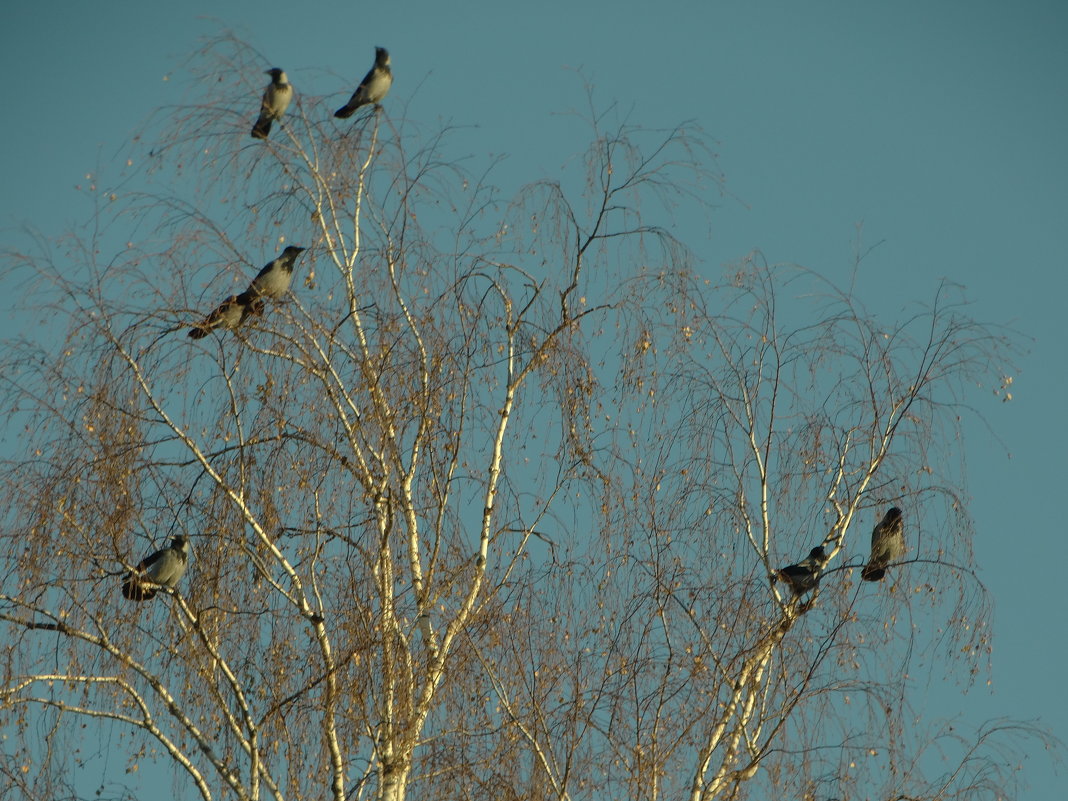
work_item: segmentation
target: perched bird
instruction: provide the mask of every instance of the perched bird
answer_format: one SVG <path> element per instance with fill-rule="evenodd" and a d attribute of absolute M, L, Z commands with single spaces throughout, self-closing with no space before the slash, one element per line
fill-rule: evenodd
<path fill-rule="evenodd" d="M 252 281 L 246 293 L 257 301 L 262 298 L 281 299 L 288 290 L 291 285 L 295 261 L 298 255 L 303 252 L 306 248 L 294 246 L 287 246 L 279 257 L 265 266 Z"/>
<path fill-rule="evenodd" d="M 264 139 L 268 138 L 272 122 L 281 118 L 290 104 L 293 94 L 293 88 L 287 81 L 287 76 L 281 68 L 272 68 L 264 73 L 271 76 L 272 80 L 265 90 L 261 102 L 261 108 L 259 116 L 251 131 L 251 136 L 255 138 Z"/>
<path fill-rule="evenodd" d="M 375 64 L 366 75 L 349 100 L 346 105 L 336 111 L 334 116 L 338 118 L 348 118 L 361 106 L 369 104 L 379 104 L 387 94 L 393 81 L 390 65 L 390 59 L 387 49 L 380 47 L 376 47 Z"/>
<path fill-rule="evenodd" d="M 871 554 L 868 562 L 861 572 L 861 579 L 868 581 L 880 581 L 884 576 L 888 565 L 899 560 L 904 554 L 906 549 L 903 531 L 902 511 L 896 507 L 891 507 L 873 530 L 871 542 Z"/>
<path fill-rule="evenodd" d="M 235 331 L 251 315 L 263 315 L 264 300 L 247 291 L 238 295 L 233 295 L 229 297 L 206 317 L 201 323 L 190 330 L 188 336 L 194 339 L 204 338 L 212 330 L 220 327 Z"/>
<path fill-rule="evenodd" d="M 135 569 L 126 575 L 122 588 L 122 593 L 125 598 L 135 601 L 151 600 L 162 588 L 173 589 L 186 570 L 190 555 L 190 549 L 186 536 L 177 536 L 172 539 L 171 545 L 155 552 L 141 561 Z"/>
<path fill-rule="evenodd" d="M 811 550 L 808 557 L 796 564 L 790 565 L 775 572 L 778 579 L 790 585 L 794 595 L 800 595 L 817 587 L 824 567 L 828 559 L 822 546 L 817 546 Z"/>

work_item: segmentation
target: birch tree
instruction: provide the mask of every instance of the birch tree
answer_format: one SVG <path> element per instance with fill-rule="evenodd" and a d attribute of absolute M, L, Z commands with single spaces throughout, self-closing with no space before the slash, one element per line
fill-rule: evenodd
<path fill-rule="evenodd" d="M 952 652 L 965 681 L 989 653 L 987 598 L 975 577 L 957 423 L 976 381 L 1008 391 L 1012 337 L 970 318 L 949 285 L 904 319 L 887 319 L 811 272 L 746 258 L 725 273 L 707 266 L 670 233 L 675 209 L 709 206 L 719 184 L 707 139 L 689 126 L 649 132 L 592 121 L 583 168 L 558 180 L 536 180 L 505 201 L 485 173 L 462 168 L 448 131 L 427 135 L 388 105 L 338 125 L 316 77 L 291 74 L 297 97 L 265 141 L 248 138 L 264 67 L 250 49 L 225 37 L 204 49 L 191 101 L 151 121 L 115 189 L 89 188 L 100 204 L 91 228 L 9 255 L 8 280 L 32 298 L 48 329 L 9 345 L 4 374 L 10 412 L 0 617 L 4 622 L 2 714 L 5 788 L 29 798 L 89 793 L 75 781 L 79 767 L 106 762 L 129 794 L 162 773 L 182 797 L 255 799 L 554 798 L 986 798 L 1007 783 L 996 754 L 1026 728 L 994 723 L 940 767 L 917 757 L 941 735 L 915 727 L 907 677 L 922 656 Z M 185 331 L 291 244 L 305 247 L 290 294 L 235 327 L 192 341 Z M 181 534 L 193 545 L 193 564 L 178 587 L 140 605 L 123 599 L 118 586 L 143 555 Z M 909 553 L 880 585 L 857 583 L 872 525 L 890 503 L 906 509 Z M 774 575 L 820 544 L 829 558 L 819 590 L 797 598 Z"/>

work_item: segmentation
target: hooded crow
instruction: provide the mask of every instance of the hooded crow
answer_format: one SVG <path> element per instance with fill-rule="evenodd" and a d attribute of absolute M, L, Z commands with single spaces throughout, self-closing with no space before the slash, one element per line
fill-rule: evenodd
<path fill-rule="evenodd" d="M 251 137 L 261 139 L 266 139 L 270 133 L 272 122 L 281 118 L 291 102 L 293 95 L 293 88 L 287 81 L 286 73 L 281 68 L 272 68 L 264 73 L 271 76 L 272 80 L 265 90 L 261 102 L 261 108 L 259 116 L 251 131 Z"/>
<path fill-rule="evenodd" d="M 800 595 L 814 589 L 818 586 L 823 569 L 827 561 L 827 556 L 822 546 L 817 546 L 811 550 L 808 557 L 796 564 L 790 565 L 776 571 L 776 575 L 779 580 L 789 584 L 795 595 Z"/>
<path fill-rule="evenodd" d="M 903 531 L 902 511 L 897 507 L 891 507 L 882 519 L 874 528 L 872 534 L 870 559 L 861 572 L 861 578 L 866 581 L 880 581 L 884 576 L 888 565 L 899 560 L 904 554 L 906 549 Z"/>
<path fill-rule="evenodd" d="M 390 67 L 390 59 L 388 51 L 381 47 L 376 47 L 375 64 L 366 75 L 349 100 L 346 105 L 337 110 L 333 116 L 340 118 L 349 118 L 360 106 L 380 103 L 389 92 L 393 79 Z"/>
<path fill-rule="evenodd" d="M 171 545 L 155 552 L 141 561 L 135 569 L 126 575 L 122 588 L 122 594 L 127 599 L 135 601 L 151 600 L 161 588 L 173 589 L 184 574 L 190 557 L 190 549 L 186 536 L 177 536 L 172 539 Z"/>

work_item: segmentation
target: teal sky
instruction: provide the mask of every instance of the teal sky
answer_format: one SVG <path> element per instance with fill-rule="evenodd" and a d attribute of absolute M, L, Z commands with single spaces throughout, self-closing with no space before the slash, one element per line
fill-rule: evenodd
<path fill-rule="evenodd" d="M 586 110 L 588 83 L 600 108 L 615 102 L 619 120 L 658 129 L 693 119 L 715 139 L 727 190 L 712 212 L 680 209 L 676 232 L 703 260 L 698 269 L 717 279 L 723 266 L 758 248 L 769 262 L 797 262 L 842 283 L 849 282 L 855 249 L 873 247 L 857 274 L 858 293 L 870 309 L 891 319 L 910 301 L 928 301 L 942 279 L 965 285 L 979 319 L 1008 324 L 1029 338 L 1009 404 L 977 391 L 973 401 L 1001 442 L 982 425 L 968 425 L 965 442 L 980 572 L 996 603 L 992 684 L 961 693 L 933 690 L 929 709 L 976 724 L 993 717 L 1037 719 L 1068 742 L 1068 701 L 1063 674 L 1068 658 L 1064 619 L 1068 538 L 1059 508 L 1068 438 L 1060 424 L 1068 394 L 1068 343 L 1062 322 L 1068 272 L 1068 3 L 1041 0 L 916 2 L 662 2 L 565 2 L 371 3 L 201 0 L 164 4 L 122 1 L 5 3 L 0 39 L 6 109 L 0 152 L 0 243 L 17 247 L 24 222 L 50 235 L 87 220 L 92 207 L 77 187 L 89 173 L 117 171 L 125 143 L 155 107 L 182 101 L 182 65 L 204 37 L 230 29 L 264 53 L 264 67 L 282 66 L 300 92 L 303 70 L 314 76 L 315 92 L 330 91 L 321 69 L 340 74 L 335 98 L 342 103 L 371 64 L 374 44 L 390 48 L 395 78 L 388 112 L 420 121 L 427 131 L 446 123 L 459 126 L 452 152 L 478 160 L 505 154 L 494 182 L 507 192 L 537 177 L 559 177 L 586 144 L 586 129 L 567 112 Z M 1044 754 L 1036 753 L 1023 765 L 1034 798 L 1062 797 L 1063 787 Z M 0 336 L 13 336 L 10 323 L 0 319 Z"/>

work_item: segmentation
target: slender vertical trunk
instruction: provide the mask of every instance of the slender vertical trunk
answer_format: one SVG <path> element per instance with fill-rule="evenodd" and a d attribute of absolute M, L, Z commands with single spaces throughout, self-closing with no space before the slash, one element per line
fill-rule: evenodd
<path fill-rule="evenodd" d="M 378 795 L 379 801 L 404 801 L 406 794 L 406 788 L 410 773 L 410 763 L 405 761 L 403 765 L 393 764 L 382 766 L 380 791 Z"/>

